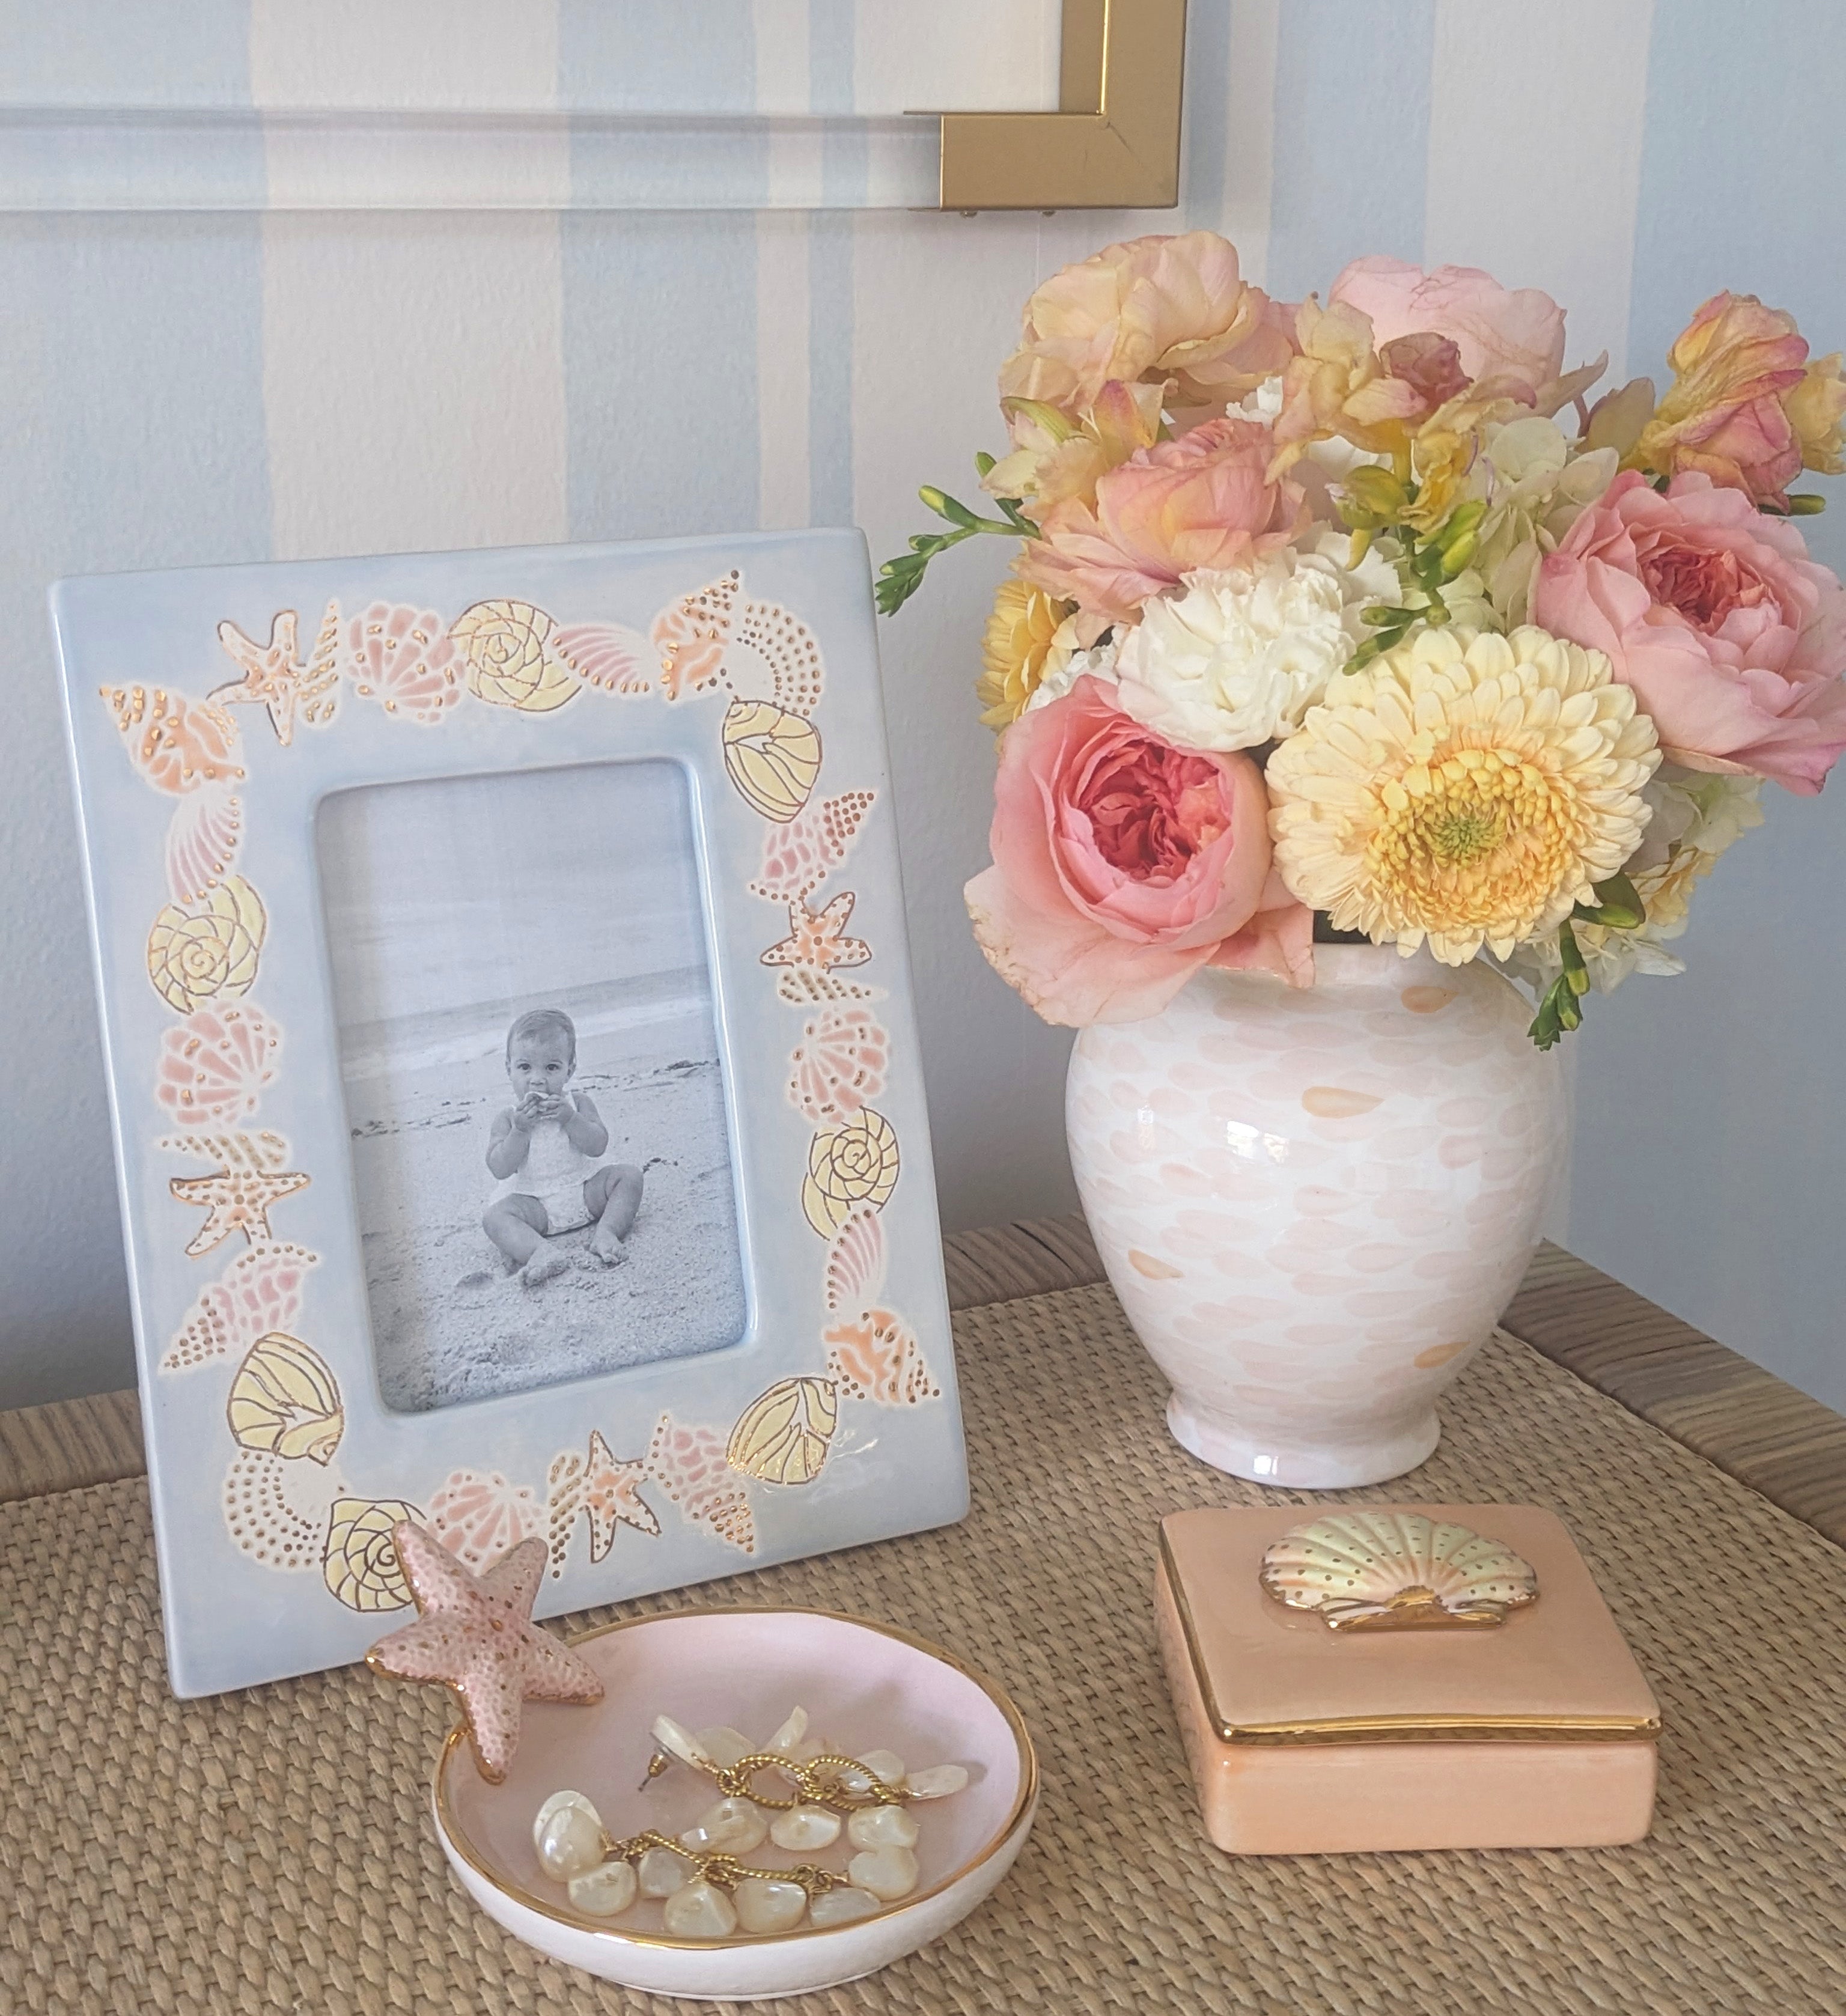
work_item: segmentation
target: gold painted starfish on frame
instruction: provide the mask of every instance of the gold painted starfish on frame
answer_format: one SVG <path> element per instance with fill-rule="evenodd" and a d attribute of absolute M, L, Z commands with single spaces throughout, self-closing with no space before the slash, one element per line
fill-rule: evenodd
<path fill-rule="evenodd" d="M 274 615 L 268 644 L 259 645 L 229 619 L 220 623 L 218 632 L 221 645 L 241 670 L 242 677 L 216 688 L 208 697 L 224 704 L 264 705 L 279 743 L 286 746 L 291 742 L 298 707 L 303 718 L 313 723 L 332 712 L 331 702 L 322 706 L 321 697 L 338 678 L 331 653 L 317 649 L 311 664 L 304 666 L 298 656 L 297 612 L 288 609 Z"/>
<path fill-rule="evenodd" d="M 169 1139 L 161 1144 L 173 1151 L 221 1161 L 225 1166 L 205 1176 L 170 1179 L 169 1192 L 179 1202 L 205 1207 L 206 1220 L 184 1250 L 189 1257 L 200 1258 L 238 1230 L 253 1244 L 272 1240 L 268 1214 L 277 1201 L 308 1186 L 311 1178 L 304 1172 L 283 1169 L 289 1153 L 286 1142 L 279 1136 L 266 1132 L 255 1136 L 241 1133 L 221 1136 L 185 1136 Z"/>
<path fill-rule="evenodd" d="M 761 963 L 826 972 L 837 967 L 858 967 L 871 959 L 873 950 L 868 942 L 843 935 L 855 903 L 855 893 L 847 890 L 836 896 L 819 912 L 812 911 L 804 898 L 789 904 L 790 935 L 761 954 Z"/>

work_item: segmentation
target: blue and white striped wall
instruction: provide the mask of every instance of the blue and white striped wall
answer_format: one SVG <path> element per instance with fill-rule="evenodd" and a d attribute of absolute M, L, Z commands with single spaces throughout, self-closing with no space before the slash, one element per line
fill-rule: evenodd
<path fill-rule="evenodd" d="M 0 1406 L 118 1385 L 131 1374 L 110 1157 L 43 589 L 61 573 L 264 558 L 858 522 L 882 555 L 918 524 L 917 482 L 966 481 L 973 449 L 996 443 L 991 378 L 1035 280 L 1114 236 L 1208 224 L 1237 240 L 1252 278 L 1294 298 L 1363 250 L 1482 265 L 1567 303 L 1575 351 L 1651 372 L 1692 306 L 1726 284 L 1790 308 L 1821 347 L 1846 343 L 1846 273 L 1830 248 L 1846 59 L 1825 0 L 1192 0 L 1183 204 L 1178 215 L 946 218 L 886 207 L 892 116 L 911 105 L 1049 104 L 1055 95 L 1055 0 L 0 0 L 0 110 L 165 106 L 239 111 L 213 141 L 222 211 L 0 214 L 0 623 L 11 711 L 0 747 L 7 1153 L 0 1168 Z M 1569 1237 L 1583 1255 L 1836 1404 L 1846 1405 L 1833 1262 L 1846 1065 L 1832 1031 L 1846 926 L 1846 819 L 1836 799 L 1783 800 L 1700 896 L 1684 980 L 1637 982 L 1594 1012 L 1578 1048 L 1579 1136 Z M 987 972 L 967 939 L 959 886 L 983 861 L 991 754 L 967 694 L 999 553 L 961 555 L 886 632 L 885 679 L 944 1211 L 952 1226 L 1067 1207 L 1060 1084 L 1067 1036 L 1042 1028 Z M 289 210 L 316 171 L 279 114 L 342 104 L 754 113 L 725 171 L 756 209 L 603 210 L 606 157 L 563 121 L 520 146 L 527 209 Z M 49 176 L 81 176 L 49 120 L 34 142 Z M 1846 501 L 1816 542 L 1835 565 L 1846 559 Z"/>

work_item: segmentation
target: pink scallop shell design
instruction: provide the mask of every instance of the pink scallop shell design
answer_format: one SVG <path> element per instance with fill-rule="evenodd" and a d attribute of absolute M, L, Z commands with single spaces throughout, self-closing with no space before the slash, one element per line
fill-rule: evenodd
<path fill-rule="evenodd" d="M 705 1525 L 719 1537 L 748 1555 L 756 1548 L 754 1518 L 747 1494 L 726 1461 L 727 1435 L 704 1426 L 686 1426 L 675 1422 L 671 1414 L 663 1414 L 657 1424 L 643 1462 L 648 1475 L 660 1485 L 688 1520 Z"/>
<path fill-rule="evenodd" d="M 618 625 L 587 624 L 561 627 L 552 633 L 551 648 L 567 668 L 591 687 L 625 697 L 639 697 L 652 692 L 658 660 L 650 640 L 639 633 Z"/>
<path fill-rule="evenodd" d="M 181 1125 L 219 1126 L 239 1123 L 256 1111 L 261 1089 L 274 1078 L 282 1031 L 273 1021 L 247 1001 L 230 1004 L 211 1004 L 194 1011 L 184 1022 L 163 1031 L 155 1091 L 159 1102 Z"/>
<path fill-rule="evenodd" d="M 170 822 L 166 840 L 166 870 L 170 888 L 175 902 L 188 905 L 203 899 L 223 879 L 236 862 L 243 832 L 243 808 L 232 780 L 221 779 L 202 784 L 181 799 Z"/>
<path fill-rule="evenodd" d="M 811 804 L 785 826 L 773 826 L 765 836 L 761 872 L 750 886 L 754 894 L 779 903 L 793 903 L 807 897 L 847 855 L 876 795 L 871 790 L 855 790 Z"/>
<path fill-rule="evenodd" d="M 496 1471 L 483 1475 L 468 1469 L 453 1471 L 428 1501 L 428 1523 L 430 1533 L 471 1570 L 480 1571 L 514 1546 L 542 1531 L 545 1510 L 530 1487 L 516 1486 Z"/>
<path fill-rule="evenodd" d="M 277 1243 L 250 1247 L 239 1253 L 220 1277 L 200 1291 L 172 1338 L 159 1367 L 163 1373 L 186 1370 L 216 1358 L 241 1355 L 260 1337 L 275 1332 L 292 1332 L 301 1311 L 308 1270 L 318 1262 L 318 1255 L 298 1244 Z"/>
<path fill-rule="evenodd" d="M 883 1089 L 889 1060 L 889 1039 L 875 1013 L 866 1006 L 854 1004 L 828 1007 L 805 1024 L 802 1040 L 791 1055 L 793 1073 L 786 1089 L 790 1101 L 813 1126 L 835 1124 L 851 1118 Z"/>
<path fill-rule="evenodd" d="M 425 725 L 433 724 L 464 696 L 465 662 L 437 614 L 408 606 L 375 602 L 347 624 L 345 669 L 358 693 L 380 704 L 386 711 Z"/>
<path fill-rule="evenodd" d="M 828 1312 L 862 1311 L 881 1292 L 885 1272 L 885 1250 L 880 1214 L 875 1209 L 860 1208 L 851 1214 L 830 1244 L 825 1271 L 825 1303 Z"/>

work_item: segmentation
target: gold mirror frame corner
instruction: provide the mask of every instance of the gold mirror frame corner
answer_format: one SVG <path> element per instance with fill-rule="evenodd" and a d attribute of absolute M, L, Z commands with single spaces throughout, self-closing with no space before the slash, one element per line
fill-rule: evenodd
<path fill-rule="evenodd" d="M 960 112 L 933 114 L 941 124 L 940 210 L 948 211 L 1168 208 L 1178 204 L 1186 0 L 1063 0 L 1059 110 L 1055 112 Z"/>

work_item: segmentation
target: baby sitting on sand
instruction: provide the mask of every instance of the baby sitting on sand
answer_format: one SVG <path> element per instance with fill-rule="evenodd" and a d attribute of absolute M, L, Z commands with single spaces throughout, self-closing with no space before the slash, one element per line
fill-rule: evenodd
<path fill-rule="evenodd" d="M 590 1097 L 566 1089 L 576 1065 L 576 1034 L 571 1019 L 560 1010 L 540 1008 L 516 1017 L 507 1033 L 506 1066 L 515 1103 L 494 1121 L 485 1160 L 498 1186 L 482 1221 L 484 1229 L 527 1287 L 539 1286 L 569 1268 L 570 1255 L 549 1243 L 560 1235 L 594 1223 L 590 1250 L 604 1265 L 616 1265 L 626 1258 L 623 1244 L 635 1221 L 642 1193 L 642 1172 L 632 1165 L 603 1162 L 610 1133 Z"/>

